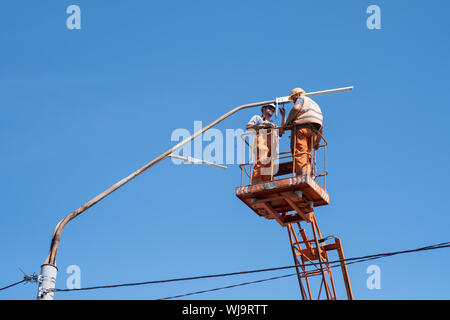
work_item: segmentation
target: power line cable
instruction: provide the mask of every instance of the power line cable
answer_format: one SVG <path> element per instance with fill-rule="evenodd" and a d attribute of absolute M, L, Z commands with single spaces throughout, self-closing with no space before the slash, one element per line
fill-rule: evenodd
<path fill-rule="evenodd" d="M 206 275 L 160 280 L 131 283 L 108 285 L 95 286 L 82 288 L 62 289 L 52 289 L 52 291 L 59 292 L 81 291 L 101 289 L 112 288 L 135 286 L 164 283 L 212 278 L 223 277 L 247 274 L 264 272 L 295 268 L 296 265 L 287 266 L 252 270 Z M 438 244 L 414 249 L 383 253 L 358 257 L 349 258 L 336 260 L 327 262 L 327 264 L 334 265 L 331 267 L 337 267 L 341 262 L 345 262 L 348 264 L 358 263 L 390 256 L 408 253 L 445 248 L 450 247 L 450 241 Z M 307 267 L 317 265 L 314 263 L 303 264 Z"/>
<path fill-rule="evenodd" d="M 5 290 L 9 288 L 13 287 L 22 283 L 33 282 L 38 282 L 39 280 L 39 275 L 38 275 L 34 273 L 30 276 L 24 273 L 24 276 L 22 280 L 11 284 L 4 287 L 0 288 L 0 291 Z M 21 271 L 23 272 L 22 269 Z"/>
<path fill-rule="evenodd" d="M 80 291 L 99 289 L 146 285 L 147 284 L 152 284 L 192 280 L 221 277 L 273 271 L 295 268 L 296 264 L 291 266 L 277 267 L 243 271 L 218 274 L 205 275 L 199 276 L 149 281 L 141 282 L 110 285 L 95 286 L 91 287 L 67 289 L 52 289 L 51 291 L 61 292 Z M 346 262 L 347 265 L 368 261 L 401 254 L 446 248 L 450 247 L 450 242 L 445 242 L 443 243 L 437 244 L 414 249 L 391 252 L 363 256 L 337 260 L 327 262 L 331 268 L 338 267 L 341 262 Z M 40 282 L 39 275 L 34 274 L 31 276 L 24 274 L 24 278 L 20 281 L 8 285 L 0 289 L 2 291 L 20 284 L 20 283 L 33 282 Z M 239 286 L 266 281 L 278 279 L 286 276 L 282 276 L 280 277 L 275 277 L 231 286 L 218 288 L 207 290 L 205 292 L 220 290 L 230 287 L 234 287 Z M 314 263 L 310 263 L 308 264 L 304 264 L 305 267 L 317 265 Z M 191 293 L 186 295 L 198 294 L 196 293 Z"/>
<path fill-rule="evenodd" d="M 404 253 L 424 251 L 425 250 L 430 250 L 448 247 L 450 246 L 449 243 L 444 243 L 442 244 L 434 245 L 421 248 L 417 249 L 394 252 L 375 255 L 367 256 L 364 258 L 354 258 L 344 259 L 348 261 L 351 260 L 350 262 L 346 263 L 348 265 L 367 261 Z M 255 281 L 247 282 L 229 286 L 210 289 L 172 296 L 158 299 L 159 300 L 166 300 L 184 297 L 199 294 L 211 292 L 226 289 L 258 283 L 284 278 L 292 276 L 297 275 L 296 273 L 282 276 L 268 278 Z M 329 262 L 331 268 L 340 267 L 340 262 L 334 261 Z"/>
<path fill-rule="evenodd" d="M 20 281 L 14 283 L 1 288 L 0 287 L 0 291 L 5 290 L 9 288 L 13 287 L 22 283 L 26 282 L 27 280 L 24 279 Z"/>
<path fill-rule="evenodd" d="M 228 286 L 211 289 L 199 291 L 183 294 L 157 299 L 158 300 L 166 300 L 183 297 L 198 294 L 204 293 L 221 290 L 228 289 L 241 286 L 264 282 L 284 278 L 290 277 L 298 274 L 294 273 L 291 273 L 293 274 L 288 274 L 280 276 L 263 279 L 254 281 L 246 282 Z"/>

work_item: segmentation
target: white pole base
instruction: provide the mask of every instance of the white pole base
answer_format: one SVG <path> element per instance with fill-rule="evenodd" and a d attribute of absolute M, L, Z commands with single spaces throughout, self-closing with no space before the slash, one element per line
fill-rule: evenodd
<path fill-rule="evenodd" d="M 56 266 L 51 265 L 47 264 L 41 265 L 41 272 L 38 290 L 37 300 L 53 300 L 54 296 L 54 291 L 51 289 L 55 289 L 56 279 L 58 270 Z"/>

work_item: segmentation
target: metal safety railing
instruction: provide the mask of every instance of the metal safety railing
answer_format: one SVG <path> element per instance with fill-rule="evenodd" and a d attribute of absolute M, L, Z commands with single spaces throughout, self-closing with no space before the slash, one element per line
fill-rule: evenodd
<path fill-rule="evenodd" d="M 292 148 L 294 153 L 294 157 L 292 151 L 279 152 L 279 141 L 281 138 L 279 133 L 281 126 L 269 129 L 252 130 L 244 132 L 241 136 L 242 142 L 242 157 L 240 166 L 241 172 L 241 186 L 244 186 L 244 172 L 248 179 L 248 184 L 253 184 L 253 180 L 255 172 L 254 168 L 259 163 L 261 167 L 270 168 L 270 173 L 266 175 L 266 182 L 285 178 L 286 175 L 296 176 L 296 164 L 295 157 L 301 155 L 295 148 L 297 135 L 290 139 L 294 139 Z M 315 139 L 320 139 L 314 144 L 311 140 L 311 153 L 305 152 L 308 156 L 308 163 L 310 166 L 310 176 L 326 191 L 326 180 L 328 173 L 326 165 L 327 154 L 326 149 L 328 144 L 321 131 L 315 131 Z M 271 154 L 261 159 L 260 154 L 266 152 Z M 291 130 L 291 135 L 294 135 L 292 127 L 288 127 L 284 130 Z M 264 142 L 262 150 L 258 142 L 262 140 Z M 247 146 L 250 151 L 247 153 L 244 151 Z M 249 160 L 245 161 L 246 154 L 249 155 Z"/>

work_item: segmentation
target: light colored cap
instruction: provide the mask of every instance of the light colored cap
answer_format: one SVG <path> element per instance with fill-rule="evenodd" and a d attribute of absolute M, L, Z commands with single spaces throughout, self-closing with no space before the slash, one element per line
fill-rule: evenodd
<path fill-rule="evenodd" d="M 292 100 L 292 96 L 299 93 L 306 94 L 306 92 L 301 88 L 294 88 L 291 92 L 289 96 L 289 100 L 293 101 Z"/>
<path fill-rule="evenodd" d="M 263 105 L 261 109 L 268 107 L 272 108 L 274 111 L 276 108 L 275 104 L 271 103 L 269 104 Z"/>

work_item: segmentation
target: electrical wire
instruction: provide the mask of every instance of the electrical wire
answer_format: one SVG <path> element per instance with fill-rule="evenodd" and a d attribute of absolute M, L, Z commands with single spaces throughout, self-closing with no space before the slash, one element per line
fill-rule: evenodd
<path fill-rule="evenodd" d="M 9 288 L 13 287 L 22 283 L 27 282 L 27 280 L 25 279 L 22 280 L 14 283 L 1 288 L 0 287 L 0 291 L 5 290 Z"/>
<path fill-rule="evenodd" d="M 38 275 L 34 273 L 31 276 L 26 274 L 19 268 L 24 274 L 23 278 L 22 280 L 6 286 L 1 288 L 0 287 L 0 291 L 5 290 L 9 288 L 13 287 L 22 283 L 33 282 L 38 282 L 39 280 L 39 275 Z"/>
<path fill-rule="evenodd" d="M 264 279 L 254 281 L 246 282 L 228 286 L 211 289 L 193 292 L 164 298 L 156 299 L 159 300 L 167 300 L 177 298 L 179 298 L 192 295 L 204 293 L 221 290 L 228 289 L 241 286 L 264 282 L 284 278 L 290 277 L 298 274 L 294 273 L 291 273 L 293 274 L 288 274 L 280 276 Z"/>
<path fill-rule="evenodd" d="M 205 275 L 190 277 L 178 278 L 161 280 L 145 281 L 146 282 L 128 283 L 111 285 L 107 285 L 88 287 L 83 288 L 61 289 L 53 289 L 53 291 L 58 292 L 81 291 L 100 289 L 109 288 L 123 287 L 144 285 L 151 284 L 155 284 L 173 282 L 193 280 L 212 278 L 223 277 L 246 274 L 262 272 L 273 271 L 292 268 L 296 266 L 286 266 L 284 267 L 279 267 L 262 269 L 243 271 L 234 272 L 218 274 Z"/>
<path fill-rule="evenodd" d="M 52 291 L 59 292 L 82 291 L 99 289 L 110 288 L 125 287 L 172 282 L 213 278 L 247 274 L 264 272 L 295 268 L 296 265 L 287 266 L 252 270 L 206 275 L 190 277 L 179 278 L 160 280 L 149 281 L 133 283 L 129 283 L 97 286 L 81 288 L 63 289 L 52 289 Z M 401 254 L 417 252 L 445 248 L 450 247 L 450 241 L 438 244 L 414 249 L 370 255 L 336 260 L 327 262 L 332 268 L 340 266 L 340 262 L 346 262 L 346 265 L 363 262 Z M 306 267 L 317 265 L 314 263 L 309 263 L 302 265 Z"/>
<path fill-rule="evenodd" d="M 400 254 L 414 252 L 421 252 L 419 251 L 438 249 L 448 247 L 450 246 L 449 242 L 425 247 L 411 250 L 407 250 L 395 252 L 374 255 L 363 257 L 350 258 L 344 260 L 351 262 L 345 263 L 348 265 L 367 261 L 395 255 Z M 275 277 L 237 284 L 224 287 L 210 289 L 172 296 L 158 299 L 159 300 L 166 300 L 184 297 L 199 294 L 211 292 L 226 289 L 247 285 L 257 283 L 268 281 L 275 280 L 292 276 L 297 275 L 296 273 L 282 276 Z M 328 263 L 335 265 L 330 265 L 330 268 L 340 267 L 340 261 L 344 261 L 343 259 L 339 261 L 332 261 Z"/>
<path fill-rule="evenodd" d="M 205 275 L 190 277 L 179 278 L 130 283 L 97 286 L 81 288 L 63 289 L 51 289 L 50 291 L 60 292 L 81 291 L 110 288 L 124 287 L 173 282 L 211 278 L 223 277 L 246 274 L 266 272 L 294 268 L 297 266 L 292 264 L 292 266 L 288 266 L 251 270 L 217 274 Z M 344 262 L 348 265 L 382 258 L 402 254 L 411 253 L 446 248 L 450 247 L 450 241 L 438 244 L 432 245 L 414 249 L 391 252 L 363 256 L 324 262 L 332 268 L 339 267 L 341 262 Z M 252 284 L 288 277 L 296 274 L 287 275 L 247 282 L 229 286 L 194 292 L 176 296 L 163 298 L 161 299 L 169 299 L 225 289 Z M 0 289 L 0 291 L 13 287 L 21 283 L 32 282 L 39 282 L 39 276 L 35 274 L 31 276 L 25 275 L 22 280 L 6 286 Z M 303 267 L 315 266 L 315 263 L 305 263 Z"/>

